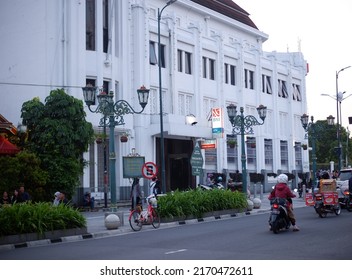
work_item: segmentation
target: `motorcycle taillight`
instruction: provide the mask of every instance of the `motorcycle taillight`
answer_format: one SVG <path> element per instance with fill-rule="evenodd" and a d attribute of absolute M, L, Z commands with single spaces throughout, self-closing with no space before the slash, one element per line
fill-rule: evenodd
<path fill-rule="evenodd" d="M 318 200 L 322 200 L 322 195 L 320 194 L 316 194 L 315 199 Z"/>
<path fill-rule="evenodd" d="M 279 204 L 273 204 L 273 209 L 279 209 Z"/>
<path fill-rule="evenodd" d="M 349 196 L 350 192 L 348 191 L 344 191 L 344 195 Z"/>

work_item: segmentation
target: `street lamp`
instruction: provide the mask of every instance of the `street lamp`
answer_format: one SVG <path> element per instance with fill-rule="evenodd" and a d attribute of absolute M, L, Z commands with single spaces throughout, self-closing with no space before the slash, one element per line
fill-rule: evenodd
<path fill-rule="evenodd" d="M 316 142 L 317 134 L 322 128 L 316 123 L 314 123 L 314 118 L 312 115 L 311 120 L 310 124 L 309 122 L 309 117 L 306 113 L 301 116 L 301 123 L 306 133 L 307 133 L 305 138 L 306 138 L 310 137 L 312 146 L 312 165 L 313 175 L 312 173 L 313 178 L 312 183 L 313 181 L 312 188 L 312 192 L 314 196 L 314 188 L 316 184 L 317 157 L 316 156 Z M 327 117 L 327 121 L 329 125 L 333 124 L 334 120 L 334 117 L 330 115 L 331 116 Z"/>
<path fill-rule="evenodd" d="M 344 71 L 344 70 L 349 68 L 352 66 L 348 66 L 343 68 L 338 71 L 336 71 L 336 98 L 337 116 L 337 130 L 338 148 L 338 158 L 339 156 L 338 165 L 338 171 L 340 171 L 342 166 L 342 151 L 341 144 L 340 125 L 340 121 L 342 124 L 342 120 L 339 117 L 339 104 L 340 106 L 340 111 L 341 109 L 341 101 L 339 101 L 338 81 L 338 77 L 340 72 Z"/>
<path fill-rule="evenodd" d="M 259 125 L 263 125 L 266 117 L 267 107 L 261 105 L 257 108 L 258 114 L 263 123 L 259 123 L 257 119 L 253 115 L 244 116 L 244 108 L 240 106 L 240 115 L 237 115 L 236 106 L 231 104 L 227 107 L 227 111 L 229 119 L 233 128 L 232 135 L 241 135 L 241 151 L 242 173 L 242 189 L 245 194 L 247 194 L 247 177 L 246 160 L 245 145 L 245 141 L 244 136 L 250 134 L 254 134 L 252 126 Z"/>
<path fill-rule="evenodd" d="M 166 193 L 166 185 L 165 166 L 164 143 L 163 126 L 163 114 L 162 89 L 161 60 L 161 42 L 160 38 L 161 34 L 160 27 L 161 16 L 164 9 L 168 6 L 172 4 L 178 0 L 169 0 L 166 4 L 161 10 L 158 7 L 158 59 L 159 81 L 159 91 L 160 113 L 160 148 L 161 170 L 161 176 L 162 182 L 161 180 L 163 194 L 164 193 Z"/>
<path fill-rule="evenodd" d="M 123 116 L 129 114 L 141 114 L 147 104 L 149 95 L 149 89 L 147 89 L 143 86 L 137 90 L 139 102 L 142 108 L 142 110 L 138 112 L 134 110 L 128 102 L 124 100 L 119 100 L 114 103 L 114 94 L 111 90 L 108 95 L 104 92 L 100 92 L 97 96 L 97 91 L 98 87 L 93 87 L 92 85 L 88 85 L 82 88 L 83 92 L 84 100 L 89 110 L 93 113 L 99 113 L 103 114 L 103 118 L 100 121 L 100 125 L 109 126 L 109 183 L 111 194 L 111 208 L 112 212 L 116 212 L 117 199 L 116 198 L 116 173 L 115 166 L 116 160 L 115 151 L 114 130 L 115 126 L 123 125 L 125 124 Z M 91 106 L 96 104 L 96 96 L 98 100 L 98 104 L 95 110 L 91 109 Z"/>

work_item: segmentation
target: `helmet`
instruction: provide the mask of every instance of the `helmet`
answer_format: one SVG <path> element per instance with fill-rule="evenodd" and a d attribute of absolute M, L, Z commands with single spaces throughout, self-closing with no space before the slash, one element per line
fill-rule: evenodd
<path fill-rule="evenodd" d="M 218 182 L 222 182 L 222 177 L 220 175 L 217 179 Z"/>
<path fill-rule="evenodd" d="M 283 183 L 287 184 L 288 182 L 288 176 L 285 174 L 280 174 L 277 178 L 277 182 L 279 183 Z"/>

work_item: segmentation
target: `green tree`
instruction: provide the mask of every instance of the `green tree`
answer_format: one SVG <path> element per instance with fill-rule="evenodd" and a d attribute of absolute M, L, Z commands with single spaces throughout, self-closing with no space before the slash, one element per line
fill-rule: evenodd
<path fill-rule="evenodd" d="M 40 166 L 40 160 L 35 154 L 23 151 L 12 157 L 0 157 L 0 192 L 7 191 L 11 197 L 14 190 L 19 188 L 20 185 L 24 184 L 26 187 L 26 191 L 28 191 L 33 198 L 37 201 L 45 199 L 45 195 L 46 191 L 45 186 L 47 179 L 47 172 L 43 170 Z"/>
<path fill-rule="evenodd" d="M 26 143 L 25 148 L 37 155 L 41 161 L 41 166 L 48 174 L 48 178 L 45 187 L 50 198 L 55 191 L 65 191 L 69 197 L 73 194 L 75 189 L 79 184 L 79 177 L 83 172 L 85 162 L 82 156 L 88 149 L 88 145 L 93 141 L 94 132 L 91 124 L 84 119 L 86 115 L 83 108 L 83 102 L 65 93 L 64 89 L 58 89 L 50 92 L 50 94 L 45 100 L 45 104 L 41 103 L 38 97 L 23 103 L 21 111 L 24 125 L 27 125 L 28 133 L 28 139 Z"/>
<path fill-rule="evenodd" d="M 329 168 L 330 161 L 334 161 L 336 166 L 338 162 L 338 156 L 337 149 L 338 145 L 337 134 L 337 125 L 328 125 L 327 121 L 318 120 L 315 124 L 316 126 L 316 145 L 317 167 L 320 168 Z M 348 135 L 346 129 L 343 127 L 341 127 L 340 136 L 341 136 L 341 140 L 343 155 L 343 161 L 346 157 L 346 151 L 347 153 L 347 158 L 350 163 L 351 153 L 352 149 L 347 150 L 347 141 Z M 312 145 L 311 141 L 313 137 L 309 137 L 309 142 L 310 146 Z"/>

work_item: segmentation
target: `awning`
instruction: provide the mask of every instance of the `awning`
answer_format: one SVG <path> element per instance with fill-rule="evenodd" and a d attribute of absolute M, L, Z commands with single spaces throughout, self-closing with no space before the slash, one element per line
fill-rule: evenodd
<path fill-rule="evenodd" d="M 10 142 L 9 141 L 9 140 L 0 135 L 0 155 L 12 155 L 17 153 L 21 150 L 19 148 Z"/>

